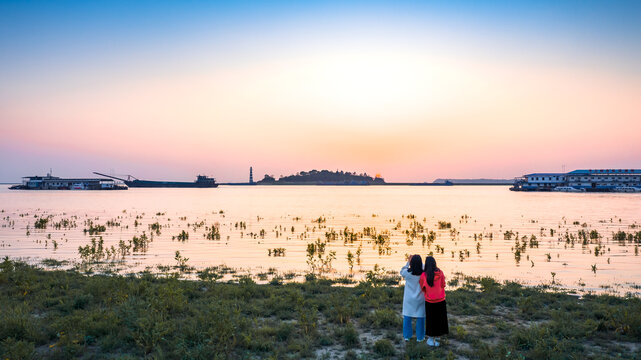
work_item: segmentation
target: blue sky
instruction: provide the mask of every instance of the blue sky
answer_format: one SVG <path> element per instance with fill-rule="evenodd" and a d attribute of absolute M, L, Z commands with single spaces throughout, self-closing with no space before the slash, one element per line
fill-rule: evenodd
<path fill-rule="evenodd" d="M 514 46 L 513 53 L 534 48 L 543 51 L 550 48 L 564 52 L 582 54 L 598 63 L 610 63 L 638 71 L 637 57 L 641 54 L 641 3 L 634 1 L 538 1 L 358 2 L 311 2 L 277 1 L 259 2 L 167 1 L 4 1 L 0 3 L 0 47 L 5 71 L 10 72 L 8 66 L 29 69 L 52 65 L 62 67 L 84 62 L 117 61 L 130 56 L 153 56 L 178 44 L 200 46 L 230 43 L 272 36 L 272 41 L 294 39 L 311 35 L 332 37 L 344 32 L 356 31 L 382 33 L 399 30 L 419 32 L 431 24 L 440 24 L 450 32 L 463 32 L 467 29 L 473 30 L 466 34 L 470 41 L 480 41 L 491 45 L 496 42 Z M 542 59 L 554 56 L 541 54 Z"/>

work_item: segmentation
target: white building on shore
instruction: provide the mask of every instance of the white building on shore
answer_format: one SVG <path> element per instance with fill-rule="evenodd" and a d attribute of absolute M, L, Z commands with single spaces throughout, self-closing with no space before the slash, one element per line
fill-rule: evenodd
<path fill-rule="evenodd" d="M 527 174 L 520 178 L 515 179 L 513 190 L 520 191 L 551 191 L 558 187 L 569 187 L 577 189 L 583 189 L 586 191 L 600 191 L 604 192 L 613 191 L 617 191 L 622 188 L 628 188 L 641 189 L 641 169 L 582 169 L 572 171 L 568 173 L 539 173 Z"/>
<path fill-rule="evenodd" d="M 587 190 L 601 190 L 608 191 L 622 186 L 635 187 L 641 187 L 641 170 L 637 169 L 591 169 L 589 170 L 576 170 L 567 174 L 568 180 L 568 186 L 579 188 L 584 188 Z"/>

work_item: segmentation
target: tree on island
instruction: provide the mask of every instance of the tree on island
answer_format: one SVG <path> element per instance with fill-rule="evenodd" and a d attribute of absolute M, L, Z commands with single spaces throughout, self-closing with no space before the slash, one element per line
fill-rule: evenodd
<path fill-rule="evenodd" d="M 272 176 L 265 174 L 263 179 L 257 182 L 260 183 L 272 183 L 276 182 L 275 178 Z"/>

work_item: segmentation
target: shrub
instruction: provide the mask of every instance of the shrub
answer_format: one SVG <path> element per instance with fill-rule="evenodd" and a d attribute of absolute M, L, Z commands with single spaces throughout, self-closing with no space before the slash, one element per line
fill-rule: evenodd
<path fill-rule="evenodd" d="M 290 323 L 283 323 L 277 328 L 276 335 L 276 339 L 279 341 L 286 341 L 290 338 L 294 331 L 294 326 Z"/>
<path fill-rule="evenodd" d="M 374 352 L 381 356 L 393 356 L 395 353 L 395 349 L 392 343 L 387 339 L 380 339 L 374 343 Z"/>
<path fill-rule="evenodd" d="M 358 355 L 352 350 L 350 350 L 346 352 L 344 359 L 347 360 L 356 360 L 358 359 Z"/>
<path fill-rule="evenodd" d="M 371 313 L 366 318 L 369 324 L 376 328 L 400 328 L 401 324 L 401 318 L 399 314 L 395 311 L 390 309 L 379 309 Z"/>
<path fill-rule="evenodd" d="M 23 340 L 32 341 L 37 341 L 42 339 L 42 337 L 38 330 L 40 321 L 30 315 L 26 304 L 19 304 L 16 306 L 7 306 L 3 305 L 3 309 L 0 313 L 0 339 L 14 338 L 17 341 Z"/>
<path fill-rule="evenodd" d="M 0 344 L 0 353 L 3 359 L 21 360 L 22 359 L 30 359 L 34 358 L 34 352 L 35 348 L 33 343 L 21 340 L 17 340 L 11 337 L 4 339 Z"/>
<path fill-rule="evenodd" d="M 359 335 L 358 333 L 352 324 L 345 325 L 347 326 L 337 328 L 334 332 L 334 336 L 340 343 L 349 348 L 357 347 L 359 344 Z"/>

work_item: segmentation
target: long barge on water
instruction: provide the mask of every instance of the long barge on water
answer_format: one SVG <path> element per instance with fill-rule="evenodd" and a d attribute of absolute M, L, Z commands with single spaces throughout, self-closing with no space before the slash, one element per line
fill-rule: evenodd
<path fill-rule="evenodd" d="M 112 179 L 121 181 L 129 187 L 132 188 L 214 188 L 218 187 L 215 178 L 202 175 L 198 175 L 196 180 L 192 182 L 163 181 L 143 180 L 138 179 L 131 175 L 126 175 L 128 178 L 122 178 L 110 175 L 94 172 L 94 174 L 107 177 Z"/>
<path fill-rule="evenodd" d="M 641 192 L 641 169 L 581 169 L 565 173 L 537 173 L 527 174 L 515 179 L 514 183 L 510 190 L 515 191 L 548 191 L 571 192 L 622 192 L 637 193 Z"/>

